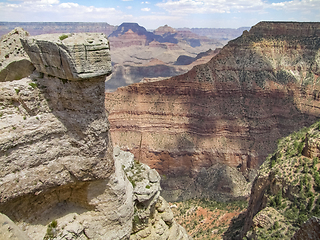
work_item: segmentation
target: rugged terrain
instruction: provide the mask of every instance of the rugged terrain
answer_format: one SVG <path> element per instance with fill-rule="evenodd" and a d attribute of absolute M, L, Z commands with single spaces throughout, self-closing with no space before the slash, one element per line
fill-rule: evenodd
<path fill-rule="evenodd" d="M 186 74 L 155 82 L 139 83 L 120 88 L 115 92 L 106 94 L 106 107 L 108 111 L 112 137 L 115 144 L 134 153 L 140 161 L 157 170 L 162 176 L 163 196 L 168 200 L 179 200 L 210 195 L 222 200 L 247 196 L 250 192 L 250 185 L 255 175 L 253 169 L 257 169 L 268 155 L 276 149 L 276 140 L 316 121 L 320 116 L 319 89 L 319 69 L 320 23 L 270 22 L 261 22 L 251 28 L 249 32 L 245 31 L 242 36 L 230 42 L 214 57 L 206 64 L 196 66 Z M 218 181 L 207 187 L 212 172 L 229 180 Z"/>
<path fill-rule="evenodd" d="M 247 205 L 246 201 L 218 202 L 208 199 L 192 199 L 180 202 L 175 202 L 170 204 L 172 210 L 178 223 L 182 225 L 194 239 L 202 240 L 209 239 L 222 239 L 225 232 L 228 228 L 232 219 L 243 213 L 246 209 Z"/>
<path fill-rule="evenodd" d="M 320 151 L 320 121 L 309 127 L 301 130 L 279 140 L 277 150 L 269 156 L 260 168 L 258 177 L 255 181 L 253 186 L 247 211 L 240 217 L 232 222 L 239 224 L 233 224 L 230 228 L 229 234 L 226 234 L 225 239 L 243 239 L 244 235 L 248 239 L 319 239 L 320 221 L 320 177 L 319 172 L 320 165 L 319 161 Z M 308 223 L 304 223 L 309 219 Z"/>
<path fill-rule="evenodd" d="M 7 80 L 1 83 L 0 96 L 0 164 L 1 168 L 0 181 L 0 239 L 130 239 L 135 239 L 142 235 L 147 239 L 190 239 L 185 230 L 176 223 L 167 202 L 160 197 L 160 177 L 157 172 L 144 164 L 135 162 L 133 154 L 121 151 L 117 148 L 113 150 L 110 135 L 108 117 L 104 107 L 105 94 L 105 77 L 111 73 L 111 64 L 108 40 L 104 34 L 90 33 L 80 33 L 78 34 L 57 34 L 32 37 L 22 37 L 21 42 L 33 65 L 37 69 L 30 76 L 17 80 Z M 19 33 L 20 29 L 15 29 L 21 37 L 23 32 Z"/>
<path fill-rule="evenodd" d="M 111 50 L 114 73 L 108 79 L 106 83 L 106 91 L 113 92 L 119 87 L 139 82 L 145 78 L 169 77 L 185 73 L 195 65 L 209 61 L 217 52 L 207 50 L 219 48 L 224 45 L 216 40 L 201 36 L 186 30 L 182 31 L 178 31 L 168 26 L 160 27 L 151 33 L 144 28 L 135 23 L 122 23 L 110 36 Z M 178 61 L 180 57 L 188 58 L 188 62 Z M 203 56 L 202 52 L 207 52 L 207 57 Z"/>

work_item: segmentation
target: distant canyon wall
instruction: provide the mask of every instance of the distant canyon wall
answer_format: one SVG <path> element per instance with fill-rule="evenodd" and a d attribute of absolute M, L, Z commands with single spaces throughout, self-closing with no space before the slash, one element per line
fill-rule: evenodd
<path fill-rule="evenodd" d="M 267 155 L 274 151 L 277 139 L 312 123 L 320 117 L 319 93 L 320 89 L 320 61 L 319 57 L 320 37 L 320 23 L 287 23 L 261 22 L 251 28 L 249 32 L 245 31 L 242 36 L 230 42 L 209 63 L 196 66 L 186 74 L 161 81 L 149 83 L 140 83 L 120 88 L 115 92 L 106 94 L 106 108 L 109 112 L 110 129 L 114 144 L 134 153 L 139 160 L 158 170 L 162 177 L 163 194 L 170 200 L 184 199 L 205 194 L 207 188 L 200 184 L 208 174 L 204 174 L 218 163 L 237 168 L 249 180 L 250 169 L 257 169 L 262 163 Z M 221 183 L 217 183 L 216 192 L 229 195 L 233 193 L 229 185 L 225 186 Z"/>

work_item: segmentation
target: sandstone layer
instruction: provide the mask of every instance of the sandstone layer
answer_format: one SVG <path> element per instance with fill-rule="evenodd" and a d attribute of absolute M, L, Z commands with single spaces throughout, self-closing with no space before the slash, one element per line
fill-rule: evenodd
<path fill-rule="evenodd" d="M 230 42 L 210 61 L 206 64 L 196 66 L 186 74 L 161 81 L 135 84 L 120 88 L 115 92 L 106 94 L 106 108 L 109 112 L 113 143 L 132 152 L 144 163 L 157 170 L 163 177 L 163 192 L 168 200 L 186 199 L 198 193 L 196 180 L 202 168 L 207 169 L 218 162 L 236 168 L 246 176 L 249 182 L 250 169 L 256 169 L 261 165 L 268 154 L 274 151 L 277 139 L 314 122 L 320 115 L 319 91 L 320 87 L 319 82 L 320 68 L 319 63 L 320 23 L 282 23 L 262 22 L 251 28 L 249 32 L 245 31 L 242 36 Z M 222 193 L 230 193 L 230 189 L 218 191 Z"/>

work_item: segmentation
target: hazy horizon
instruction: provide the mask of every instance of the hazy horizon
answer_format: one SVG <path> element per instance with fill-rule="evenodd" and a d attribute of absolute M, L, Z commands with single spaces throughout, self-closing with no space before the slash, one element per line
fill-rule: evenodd
<path fill-rule="evenodd" d="M 320 0 L 294 0 L 290 1 L 272 0 L 233 0 L 229 1 L 225 0 L 153 0 L 145 1 L 129 0 L 113 1 L 94 0 L 90 1 L 80 0 L 72 0 L 68 1 L 60 0 L 0 0 L 0 22 L 105 22 L 112 25 L 119 25 L 124 22 L 135 22 L 148 29 L 155 29 L 166 24 L 175 28 L 181 28 L 185 27 L 192 28 L 229 28 L 250 27 L 261 21 L 296 21 L 315 22 L 320 21 Z"/>

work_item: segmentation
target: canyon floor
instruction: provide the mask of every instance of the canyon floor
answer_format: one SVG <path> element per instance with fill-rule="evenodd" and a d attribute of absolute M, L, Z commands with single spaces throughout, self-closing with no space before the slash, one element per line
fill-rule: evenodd
<path fill-rule="evenodd" d="M 225 203 L 207 199 L 190 199 L 190 200 L 179 202 L 173 202 L 169 203 L 174 214 L 176 221 L 187 230 L 188 234 L 193 237 L 193 239 L 201 240 L 210 239 L 223 239 L 223 235 L 228 229 L 232 219 L 237 217 L 246 210 L 247 205 L 247 201 L 239 201 L 227 202 Z"/>

